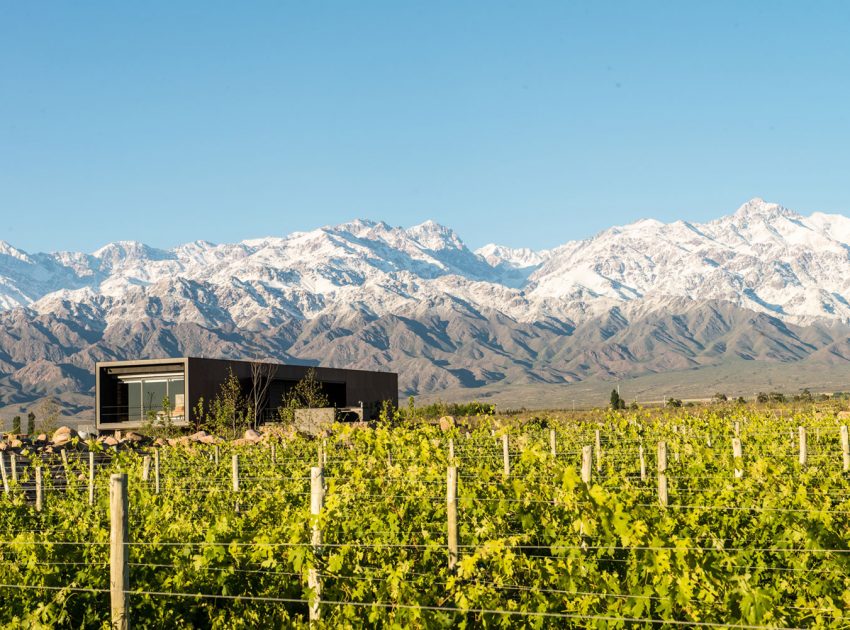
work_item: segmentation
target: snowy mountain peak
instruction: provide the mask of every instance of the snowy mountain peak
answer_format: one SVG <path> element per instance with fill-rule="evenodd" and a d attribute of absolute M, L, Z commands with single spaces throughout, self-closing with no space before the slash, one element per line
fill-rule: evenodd
<path fill-rule="evenodd" d="M 425 248 L 433 251 L 437 251 L 445 249 L 465 249 L 466 247 L 461 240 L 453 230 L 432 220 L 428 220 L 418 225 L 411 227 L 406 230 L 407 234 Z"/>
<path fill-rule="evenodd" d="M 801 215 L 777 203 L 767 202 L 763 199 L 759 197 L 754 197 L 739 207 L 734 214 L 732 218 L 745 219 L 761 218 L 767 220 L 771 220 L 779 217 L 792 218 L 800 218 Z"/>

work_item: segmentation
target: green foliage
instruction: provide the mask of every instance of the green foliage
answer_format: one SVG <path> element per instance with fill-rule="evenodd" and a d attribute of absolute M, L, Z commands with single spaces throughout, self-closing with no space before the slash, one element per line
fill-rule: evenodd
<path fill-rule="evenodd" d="M 17 415 L 13 417 L 11 433 L 15 434 L 21 434 L 21 416 Z"/>
<path fill-rule="evenodd" d="M 295 409 L 318 408 L 328 408 L 329 402 L 320 382 L 317 377 L 314 369 L 310 368 L 306 372 L 304 377 L 299 381 L 285 394 L 281 405 L 278 409 L 278 417 L 285 422 L 291 422 L 294 418 Z"/>
<path fill-rule="evenodd" d="M 727 402 L 728 398 L 726 394 L 721 392 L 718 392 L 713 395 L 712 400 L 714 402 L 718 403 Z"/>
<path fill-rule="evenodd" d="M 35 426 L 36 416 L 34 412 L 30 411 L 27 417 L 27 434 L 30 435 L 34 434 Z"/>
<path fill-rule="evenodd" d="M 445 495 L 448 436 L 427 422 L 366 430 L 338 424 L 327 438 L 326 499 L 320 517 L 310 520 L 310 467 L 316 465 L 316 440 L 296 437 L 282 444 L 273 464 L 268 445 L 224 446 L 219 466 L 211 459 L 212 447 L 162 448 L 162 493 L 141 481 L 142 454 L 123 451 L 97 471 L 95 507 L 86 501 L 87 458 L 71 459 L 67 476 L 45 465 L 46 510 L 36 513 L 20 487 L 32 480 L 32 467 L 25 469 L 0 510 L 0 584 L 28 585 L 25 589 L 4 588 L 0 625 L 11 627 L 109 627 L 108 594 L 83 590 L 108 587 L 108 485 L 110 473 L 124 471 L 129 477 L 131 564 L 130 622 L 136 627 L 211 628 L 307 627 L 307 571 L 314 567 L 323 578 L 322 600 L 356 605 L 323 604 L 320 627 L 461 628 L 652 628 L 693 626 L 846 627 L 850 608 L 850 493 L 841 462 L 839 430 L 833 417 L 807 410 L 793 414 L 715 407 L 594 413 L 592 421 L 537 415 L 534 422 L 493 421 L 510 439 L 511 474 L 503 477 L 501 439 L 487 425 L 452 434 L 461 483 L 458 492 L 460 562 L 453 573 L 447 567 Z M 640 481 L 638 449 L 643 446 L 648 471 L 655 471 L 655 443 L 668 442 L 669 508 L 658 506 L 654 474 Z M 600 429 L 604 454 L 589 486 L 581 482 L 576 455 Z M 800 466 L 787 434 L 801 425 L 809 428 L 810 448 L 822 456 L 808 467 Z M 731 456 L 732 418 L 739 423 L 745 458 L 736 465 Z M 230 454 L 238 454 L 244 477 L 238 496 L 230 488 Z M 147 595 L 162 592 L 274 598 L 269 601 Z M 311 522 L 321 527 L 324 548 L 311 549 Z M 556 430 L 558 457 L 550 455 L 549 429 Z"/>
<path fill-rule="evenodd" d="M 411 420 L 416 418 L 427 419 L 436 419 L 446 415 L 460 417 L 483 416 L 493 416 L 496 412 L 496 405 L 474 401 L 463 403 L 453 403 L 437 402 L 415 408 L 415 416 L 410 416 L 410 410 L 409 405 L 404 415 L 406 419 Z"/>
<path fill-rule="evenodd" d="M 677 408 L 682 407 L 683 403 L 681 399 L 671 397 L 666 400 L 665 405 L 667 407 L 673 408 Z"/>
<path fill-rule="evenodd" d="M 623 410 L 627 408 L 627 404 L 625 399 L 621 398 L 617 389 L 613 389 L 610 396 L 610 402 L 609 402 L 611 410 Z"/>
<path fill-rule="evenodd" d="M 252 420 L 248 402 L 243 393 L 242 385 L 230 367 L 228 377 L 220 386 L 216 397 L 212 400 L 209 408 L 204 416 L 203 426 L 210 432 L 219 435 L 230 435 L 235 438 L 252 425 Z"/>
<path fill-rule="evenodd" d="M 763 392 L 759 392 L 757 395 L 756 400 L 759 403 L 763 404 L 769 402 L 770 398 L 768 394 Z"/>

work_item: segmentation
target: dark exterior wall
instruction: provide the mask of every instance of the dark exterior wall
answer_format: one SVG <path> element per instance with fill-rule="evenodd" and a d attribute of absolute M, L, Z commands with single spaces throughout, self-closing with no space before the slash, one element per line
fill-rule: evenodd
<path fill-rule="evenodd" d="M 362 400 L 366 419 L 377 418 L 383 401 L 389 401 L 393 406 L 398 407 L 398 375 L 394 373 L 319 367 L 313 367 L 317 380 L 328 385 L 323 388 L 331 403 L 337 406 L 358 406 Z M 194 410 L 200 397 L 204 397 L 205 405 L 215 398 L 221 385 L 227 378 L 231 369 L 243 387 L 243 393 L 247 396 L 251 390 L 251 362 L 211 359 L 189 358 L 187 383 L 190 419 L 195 423 Z M 280 403 L 280 398 L 293 385 L 305 377 L 311 366 L 286 365 L 279 364 L 274 379 L 275 383 L 270 389 L 269 409 L 276 408 Z"/>

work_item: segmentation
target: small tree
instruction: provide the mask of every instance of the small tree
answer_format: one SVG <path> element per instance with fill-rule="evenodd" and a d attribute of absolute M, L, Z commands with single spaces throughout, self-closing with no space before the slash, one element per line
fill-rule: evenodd
<path fill-rule="evenodd" d="M 27 417 L 27 435 L 32 435 L 35 430 L 35 426 L 36 416 L 34 412 L 30 411 Z"/>
<path fill-rule="evenodd" d="M 251 362 L 251 392 L 250 396 L 252 408 L 253 424 L 255 429 L 262 418 L 267 403 L 268 391 L 277 373 L 278 366 L 272 363 L 259 361 Z"/>
<path fill-rule="evenodd" d="M 669 398 L 668 398 L 666 402 L 666 406 L 674 408 L 678 408 L 682 407 L 682 400 L 671 397 Z"/>
<path fill-rule="evenodd" d="M 322 388 L 321 382 L 317 379 L 314 368 L 309 368 L 302 379 L 295 384 L 285 395 L 281 405 L 278 409 L 279 418 L 283 421 L 293 421 L 295 409 L 304 408 L 320 408 L 327 407 L 329 402 Z"/>
<path fill-rule="evenodd" d="M 769 398 L 768 394 L 763 392 L 759 392 L 757 395 L 756 399 L 758 403 L 765 403 L 769 402 Z"/>
<path fill-rule="evenodd" d="M 713 395 L 713 401 L 718 403 L 725 402 L 729 399 L 728 398 L 726 394 L 721 392 L 718 392 Z"/>
<path fill-rule="evenodd" d="M 621 400 L 619 394 L 616 389 L 612 389 L 610 396 L 610 406 L 612 410 L 619 410 L 621 407 Z"/>
<path fill-rule="evenodd" d="M 12 433 L 17 435 L 21 433 L 21 416 L 17 415 L 13 417 L 12 426 Z"/>
<path fill-rule="evenodd" d="M 234 437 L 238 437 L 239 430 L 250 425 L 250 413 L 246 413 L 246 402 L 243 395 L 241 384 L 230 368 L 228 377 L 221 385 L 218 393 L 211 403 L 210 410 L 211 415 L 207 416 L 206 423 L 213 432 L 222 433 L 229 429 Z"/>

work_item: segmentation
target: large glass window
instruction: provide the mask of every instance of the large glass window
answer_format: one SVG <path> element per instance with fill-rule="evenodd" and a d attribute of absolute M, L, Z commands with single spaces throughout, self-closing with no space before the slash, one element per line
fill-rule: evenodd
<path fill-rule="evenodd" d="M 142 390 L 144 409 L 145 414 L 151 411 L 156 412 L 163 410 L 163 402 L 166 398 L 168 394 L 167 387 L 167 380 L 146 380 L 142 382 Z"/>
<path fill-rule="evenodd" d="M 172 416 L 185 416 L 185 383 L 183 378 L 171 378 L 168 383 L 168 393 Z"/>
<path fill-rule="evenodd" d="M 142 416 L 142 386 L 141 382 L 126 382 L 127 402 L 127 411 L 128 419 L 133 420 L 139 420 Z"/>

